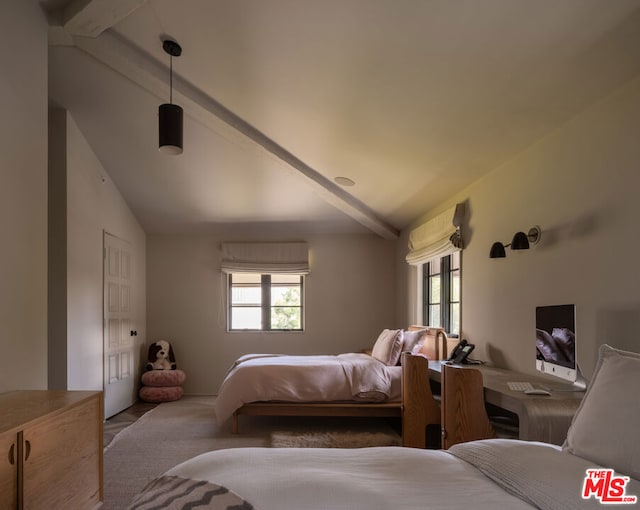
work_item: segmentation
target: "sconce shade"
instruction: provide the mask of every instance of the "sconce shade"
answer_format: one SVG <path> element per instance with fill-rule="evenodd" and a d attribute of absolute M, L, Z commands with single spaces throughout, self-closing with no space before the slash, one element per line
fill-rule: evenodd
<path fill-rule="evenodd" d="M 178 105 L 170 103 L 160 104 L 158 112 L 159 130 L 159 150 L 166 154 L 177 155 L 183 153 L 183 109 Z"/>
<path fill-rule="evenodd" d="M 520 231 L 515 234 L 513 238 L 510 246 L 512 250 L 528 250 L 530 246 L 529 245 L 529 241 L 527 235 L 523 232 Z"/>
<path fill-rule="evenodd" d="M 505 258 L 506 256 L 505 248 L 503 244 L 499 242 L 494 242 L 490 250 L 490 258 Z"/>
<path fill-rule="evenodd" d="M 538 225 L 530 228 L 527 234 L 521 231 L 517 232 L 514 236 L 511 243 L 504 245 L 502 243 L 498 242 L 493 243 L 490 252 L 490 258 L 506 258 L 505 247 L 509 247 L 513 250 L 527 250 L 530 248 L 530 244 L 537 244 L 540 240 L 542 231 Z"/>

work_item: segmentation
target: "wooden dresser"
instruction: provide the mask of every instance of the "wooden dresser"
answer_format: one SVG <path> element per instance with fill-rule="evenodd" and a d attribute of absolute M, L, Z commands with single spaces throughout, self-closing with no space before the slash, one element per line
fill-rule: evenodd
<path fill-rule="evenodd" d="M 98 508 L 103 500 L 103 401 L 102 392 L 82 391 L 17 391 L 0 394 L 0 509 L 27 509 L 32 510 L 60 508 L 79 510 Z"/>

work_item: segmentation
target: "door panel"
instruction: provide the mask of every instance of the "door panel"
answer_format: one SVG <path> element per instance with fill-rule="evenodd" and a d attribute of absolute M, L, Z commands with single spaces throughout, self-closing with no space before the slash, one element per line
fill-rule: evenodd
<path fill-rule="evenodd" d="M 18 461 L 17 434 L 14 432 L 0 435 L 0 508 L 12 510 L 16 508 L 17 500 L 17 465 Z"/>
<path fill-rule="evenodd" d="M 105 298 L 104 323 L 105 327 L 104 338 L 104 387 L 105 417 L 109 417 L 134 404 L 136 383 L 134 377 L 135 373 L 133 365 L 134 360 L 133 319 L 133 270 L 131 248 L 128 242 L 104 232 L 104 280 Z"/>

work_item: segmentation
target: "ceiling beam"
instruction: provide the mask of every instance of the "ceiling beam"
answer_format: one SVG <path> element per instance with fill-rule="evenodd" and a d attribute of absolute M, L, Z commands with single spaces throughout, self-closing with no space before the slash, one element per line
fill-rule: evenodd
<path fill-rule="evenodd" d="M 173 78 L 174 102 L 179 103 L 189 115 L 233 143 L 245 149 L 265 153 L 280 163 L 287 169 L 304 178 L 323 199 L 370 230 L 385 239 L 394 240 L 399 237 L 399 231 L 381 218 L 365 204 L 323 175 L 201 90 L 179 76 L 174 69 Z M 169 94 L 169 68 L 153 57 L 111 31 L 107 31 L 97 38 L 78 37 L 72 36 L 73 44 L 80 49 L 156 96 L 162 101 L 166 101 Z M 56 43 L 50 36 L 50 43 Z"/>
<path fill-rule="evenodd" d="M 144 4 L 148 0 L 71 0 L 61 11 L 61 20 L 62 25 L 67 32 L 73 35 L 88 37 L 96 37 L 109 28 L 113 26 Z"/>

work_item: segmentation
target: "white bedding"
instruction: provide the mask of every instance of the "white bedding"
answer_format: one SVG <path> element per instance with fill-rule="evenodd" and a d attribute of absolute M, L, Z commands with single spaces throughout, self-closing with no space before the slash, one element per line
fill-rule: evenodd
<path fill-rule="evenodd" d="M 249 448 L 222 450 L 206 453 L 171 469 L 167 474 L 219 484 L 231 490 L 260 510 L 321 510 L 456 509 L 460 508 L 517 510 L 522 509 L 564 510 L 603 507 L 596 499 L 582 500 L 581 491 L 586 469 L 595 465 L 551 445 L 499 439 L 460 444 L 447 451 L 392 447 L 353 449 L 321 449 Z M 632 479 L 627 488 L 627 494 L 640 494 L 640 483 Z"/>
<path fill-rule="evenodd" d="M 359 353 L 347 353 L 336 355 L 295 356 L 265 354 L 253 354 L 244 356 L 238 359 L 229 370 L 220 388 L 215 404 L 216 419 L 220 425 L 230 418 L 235 410 L 248 403 L 263 401 L 302 402 L 322 402 L 345 401 L 367 402 L 400 401 L 401 389 L 401 366 L 387 366 L 367 354 Z"/>
<path fill-rule="evenodd" d="M 393 447 L 350 449 L 304 449 L 253 448 L 221 450 L 206 453 L 171 469 L 166 475 L 212 484 L 247 501 L 242 507 L 260 510 L 316 510 L 456 509 L 460 508 L 512 510 L 526 509 L 555 510 L 618 508 L 637 508 L 640 486 L 638 479 L 640 452 L 636 438 L 640 418 L 637 392 L 640 370 L 640 354 L 625 352 L 603 345 L 593 378 L 573 421 L 563 448 L 547 444 L 514 440 L 494 439 L 457 444 L 446 451 Z M 153 497 L 147 491 L 140 497 Z"/>

